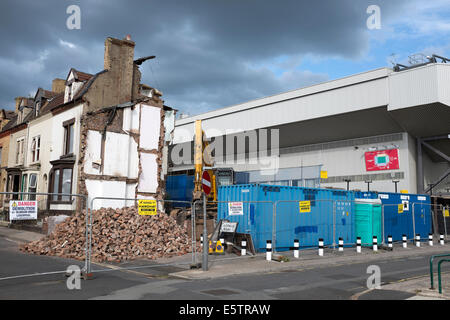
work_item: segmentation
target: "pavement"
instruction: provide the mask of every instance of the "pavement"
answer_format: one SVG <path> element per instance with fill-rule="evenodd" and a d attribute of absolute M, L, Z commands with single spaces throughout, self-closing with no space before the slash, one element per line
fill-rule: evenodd
<path fill-rule="evenodd" d="M 233 277 L 245 277 L 276 274 L 281 275 L 286 272 L 299 272 L 330 269 L 350 268 L 361 264 L 388 265 L 402 264 L 406 260 L 413 262 L 418 261 L 422 267 L 408 277 L 405 273 L 403 267 L 390 273 L 385 277 L 381 277 L 381 289 L 366 290 L 361 286 L 359 292 L 355 292 L 350 298 L 354 300 L 384 300 L 387 296 L 391 299 L 434 300 L 450 300 L 450 270 L 446 266 L 443 276 L 444 294 L 440 295 L 436 290 L 430 290 L 429 278 L 426 266 L 429 257 L 435 254 L 450 253 L 450 244 L 429 246 L 427 242 L 423 242 L 419 248 L 410 242 L 405 250 L 400 244 L 394 244 L 393 251 L 381 249 L 375 252 L 370 248 L 363 248 L 361 253 L 356 253 L 356 248 L 346 247 L 343 252 L 331 249 L 325 249 L 323 257 L 318 256 L 317 250 L 301 250 L 299 259 L 294 258 L 292 251 L 274 253 L 274 258 L 284 257 L 283 262 L 273 261 L 266 261 L 265 254 L 241 257 L 233 255 L 217 256 L 209 256 L 209 270 L 205 272 L 201 269 L 189 269 L 190 265 L 193 261 L 192 255 L 162 259 L 156 261 L 140 260 L 118 264 L 92 264 L 94 275 L 106 270 L 123 269 L 131 276 L 143 276 L 149 279 L 167 279 L 167 281 L 191 280 L 207 281 L 224 279 L 224 282 Z M 0 238 L 17 242 L 25 242 L 37 240 L 45 236 L 37 233 L 6 228 L 0 226 Z M 196 258 L 196 262 L 201 262 L 202 258 L 200 252 Z M 437 273 L 435 273 L 435 287 L 437 287 Z M 341 281 L 335 275 L 331 278 Z M 298 286 L 299 291 L 303 286 Z M 276 284 L 276 278 L 272 280 Z M 119 284 L 125 286 L 125 282 Z M 388 278 L 392 276 L 392 281 Z"/>
<path fill-rule="evenodd" d="M 45 234 L 21 230 L 14 229 L 10 228 L 6 225 L 2 224 L 1 226 L 0 224 L 0 237 L 2 237 L 24 243 L 25 242 L 35 241 L 45 237 Z"/>
<path fill-rule="evenodd" d="M 332 249 L 325 249 L 323 257 L 319 256 L 316 250 L 308 250 L 300 251 L 300 257 L 296 260 L 292 251 L 274 253 L 273 257 L 284 262 L 274 260 L 267 262 L 265 253 L 253 256 L 237 257 L 225 257 L 209 256 L 209 268 L 207 272 L 198 269 L 181 271 L 169 274 L 173 277 L 192 280 L 207 279 L 214 279 L 236 275 L 269 273 L 314 268 L 320 268 L 334 266 L 340 266 L 348 264 L 367 263 L 381 261 L 393 261 L 425 255 L 429 257 L 436 254 L 450 254 L 450 244 L 429 246 L 427 242 L 422 242 L 421 247 L 417 247 L 413 244 L 408 244 L 408 248 L 403 248 L 401 244 L 395 244 L 392 251 L 381 249 L 375 252 L 370 248 L 362 248 L 362 253 L 356 253 L 356 248 L 345 248 L 343 253 Z M 431 291 L 429 275 L 404 279 L 392 282 L 383 282 L 380 289 L 366 290 L 352 297 L 355 301 L 385 296 L 385 292 L 379 293 L 383 290 L 392 291 L 391 295 L 400 299 L 427 300 L 431 299 L 442 300 L 450 300 L 450 273 L 442 273 L 443 294 L 439 294 L 437 288 L 437 271 L 434 275 L 435 289 Z M 202 257 L 198 256 L 197 261 L 202 261 Z M 435 270 L 437 266 L 435 261 Z"/>

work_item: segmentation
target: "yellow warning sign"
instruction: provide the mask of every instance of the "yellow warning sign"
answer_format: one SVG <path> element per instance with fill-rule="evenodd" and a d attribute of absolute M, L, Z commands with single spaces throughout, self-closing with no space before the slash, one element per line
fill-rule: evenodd
<path fill-rule="evenodd" d="M 403 203 L 401 204 L 399 204 L 398 207 L 398 211 L 399 215 L 401 213 L 403 213 L 404 207 Z"/>
<path fill-rule="evenodd" d="M 329 178 L 328 177 L 328 172 L 326 171 L 320 171 L 320 178 L 325 179 Z"/>
<path fill-rule="evenodd" d="M 157 213 L 157 201 L 155 200 L 138 200 L 138 211 L 139 215 L 156 215 Z"/>
<path fill-rule="evenodd" d="M 299 203 L 299 207 L 300 213 L 312 212 L 311 211 L 311 205 L 310 201 L 300 201 Z"/>
<path fill-rule="evenodd" d="M 215 253 L 221 254 L 225 251 L 222 250 L 224 249 L 222 244 L 220 240 L 219 240 L 216 242 Z"/>
<path fill-rule="evenodd" d="M 444 209 L 444 216 L 446 217 L 450 217 L 450 210 L 448 209 Z"/>

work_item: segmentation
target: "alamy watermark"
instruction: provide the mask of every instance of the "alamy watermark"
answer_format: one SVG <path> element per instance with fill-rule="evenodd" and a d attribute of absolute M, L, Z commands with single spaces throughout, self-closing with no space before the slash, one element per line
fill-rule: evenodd
<path fill-rule="evenodd" d="M 381 29 L 381 10 L 379 6 L 377 5 L 371 5 L 367 7 L 366 13 L 370 15 L 367 20 L 366 23 L 368 29 L 372 30 L 377 29 Z"/>
<path fill-rule="evenodd" d="M 77 29 L 77 30 L 81 29 L 81 10 L 79 6 L 77 5 L 71 5 L 67 7 L 66 12 L 66 13 L 70 15 L 67 19 L 66 21 L 66 25 L 69 30 L 72 30 Z"/>
<path fill-rule="evenodd" d="M 368 289 L 381 289 L 381 270 L 379 266 L 375 265 L 369 265 L 367 269 L 366 274 L 371 274 L 367 280 L 366 284 Z"/>
<path fill-rule="evenodd" d="M 177 137 L 174 140 L 174 145 L 170 153 L 170 159 L 173 165 L 188 165 L 205 163 L 210 165 L 231 166 L 243 164 L 253 166 L 260 171 L 261 175 L 273 175 L 277 173 L 279 168 L 279 129 L 265 129 L 241 131 L 242 130 L 223 130 L 213 129 L 205 130 L 205 135 L 215 138 L 209 139 L 208 144 L 203 150 L 203 159 L 193 157 L 192 134 L 187 130 L 178 127 Z"/>
<path fill-rule="evenodd" d="M 68 277 L 66 281 L 66 285 L 69 290 L 75 290 L 73 289 L 80 290 L 81 288 L 81 271 L 79 266 L 75 265 L 71 265 L 67 268 L 66 273 Z"/>

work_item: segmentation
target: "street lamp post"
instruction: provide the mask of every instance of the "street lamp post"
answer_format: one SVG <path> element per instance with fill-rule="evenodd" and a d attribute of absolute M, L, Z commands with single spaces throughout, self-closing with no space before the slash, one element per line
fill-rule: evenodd
<path fill-rule="evenodd" d="M 392 181 L 395 185 L 395 193 L 397 193 L 397 185 L 399 182 L 399 180 L 392 180 Z"/>
<path fill-rule="evenodd" d="M 349 184 L 351 181 L 351 179 L 344 179 L 344 180 L 347 184 L 347 191 L 349 191 Z"/>
<path fill-rule="evenodd" d="M 370 183 L 374 182 L 371 180 L 365 180 L 365 183 L 367 183 L 367 192 L 370 192 Z"/>

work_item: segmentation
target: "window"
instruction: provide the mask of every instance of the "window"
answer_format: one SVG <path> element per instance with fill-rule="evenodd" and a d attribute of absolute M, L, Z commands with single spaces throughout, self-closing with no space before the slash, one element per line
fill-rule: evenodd
<path fill-rule="evenodd" d="M 64 144 L 63 155 L 68 155 L 73 154 L 74 131 L 74 127 L 75 119 L 71 119 L 63 123 L 64 133 Z"/>
<path fill-rule="evenodd" d="M 49 193 L 58 193 L 58 195 L 51 195 L 51 202 L 56 203 L 71 203 L 71 196 L 63 196 L 59 194 L 72 194 L 73 170 L 74 161 L 67 161 L 65 162 L 61 162 L 53 165 L 53 168 L 50 174 L 50 182 Z"/>
<path fill-rule="evenodd" d="M 27 188 L 28 176 L 29 175 L 26 174 L 22 175 L 21 189 L 20 192 L 27 192 Z M 28 195 L 24 194 L 23 193 L 20 197 L 21 200 L 28 200 Z"/>
<path fill-rule="evenodd" d="M 24 146 L 24 138 L 21 138 L 17 140 L 16 149 L 16 164 L 23 164 Z"/>
<path fill-rule="evenodd" d="M 37 174 L 30 174 L 29 179 L 29 187 L 28 192 L 32 192 L 36 193 L 37 189 Z M 29 195 L 29 200 L 36 200 L 36 195 Z"/>
<path fill-rule="evenodd" d="M 40 136 L 35 136 L 32 141 L 31 150 L 32 162 L 35 162 L 39 161 L 40 157 Z"/>
<path fill-rule="evenodd" d="M 35 114 L 36 118 L 39 114 L 40 109 L 41 105 L 41 102 L 37 102 L 36 105 Z"/>

